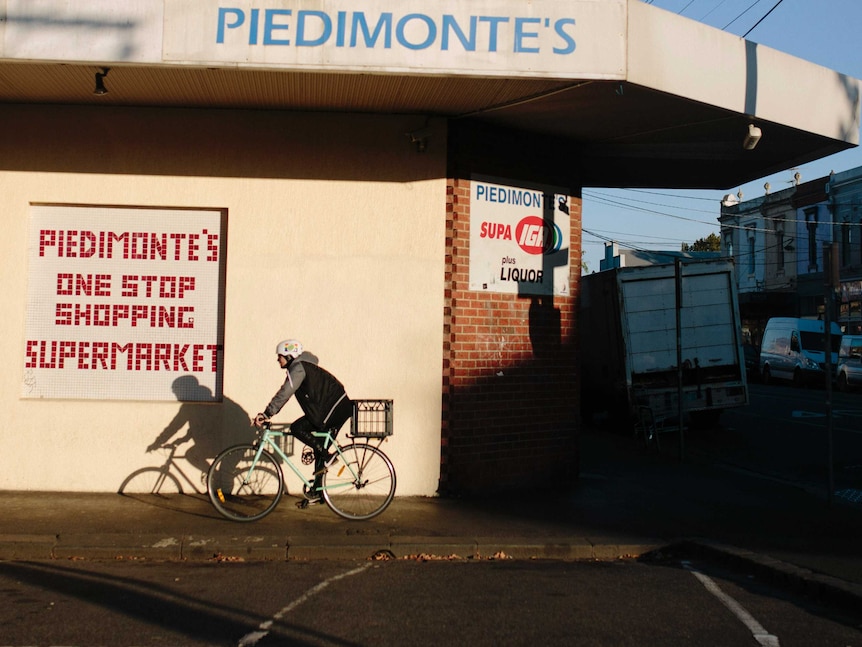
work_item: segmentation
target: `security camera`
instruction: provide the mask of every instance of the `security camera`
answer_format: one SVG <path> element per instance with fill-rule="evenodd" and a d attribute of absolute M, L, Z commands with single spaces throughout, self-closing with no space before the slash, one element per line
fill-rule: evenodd
<path fill-rule="evenodd" d="M 424 152 L 427 146 L 427 140 L 431 137 L 432 133 L 429 128 L 426 127 L 405 133 L 412 143 L 416 145 L 418 152 Z"/>
<path fill-rule="evenodd" d="M 762 136 L 762 132 L 761 129 L 753 124 L 748 124 L 748 131 L 743 142 L 743 148 L 746 150 L 752 150 L 756 147 Z"/>
<path fill-rule="evenodd" d="M 406 133 L 406 134 L 410 139 L 412 143 L 417 143 L 421 141 L 426 140 L 432 135 L 430 128 L 422 128 L 417 130 Z"/>

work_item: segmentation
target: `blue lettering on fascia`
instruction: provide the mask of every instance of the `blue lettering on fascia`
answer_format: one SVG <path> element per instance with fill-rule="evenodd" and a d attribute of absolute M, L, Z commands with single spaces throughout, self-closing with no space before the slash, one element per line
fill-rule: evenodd
<path fill-rule="evenodd" d="M 393 43 L 408 50 L 423 50 L 435 48 L 446 52 L 458 47 L 467 52 L 496 52 L 503 49 L 520 54 L 541 54 L 543 44 L 556 55 L 570 55 L 577 49 L 573 31 L 577 22 L 572 18 L 550 18 L 474 15 L 460 21 L 450 13 L 437 18 L 427 14 L 411 13 L 398 17 L 388 12 L 371 16 L 362 11 L 349 12 L 339 11 L 333 15 L 319 10 L 264 9 L 254 8 L 247 11 L 236 7 L 219 7 L 216 28 L 216 44 L 244 42 L 250 45 L 312 47 L 331 45 L 338 47 L 392 49 Z"/>
<path fill-rule="evenodd" d="M 477 16 L 471 16 L 470 21 L 469 36 L 466 35 L 454 17 L 450 15 L 443 15 L 441 43 L 441 51 L 448 51 L 450 34 L 454 34 L 458 39 L 465 51 L 470 52 L 476 51 L 477 23 Z"/>
<path fill-rule="evenodd" d="M 541 18 L 516 18 L 515 23 L 515 33 L 514 52 L 540 53 L 539 47 L 529 47 L 524 44 L 525 39 L 531 38 L 534 39 L 538 38 L 538 32 L 533 31 L 527 32 L 525 27 L 529 24 L 541 23 Z"/>
<path fill-rule="evenodd" d="M 555 22 L 554 27 L 555 32 L 563 40 L 563 47 L 553 47 L 553 54 L 564 55 L 570 54 L 575 51 L 576 45 L 574 38 L 569 33 L 565 31 L 566 27 L 575 25 L 575 19 L 562 19 Z"/>
<path fill-rule="evenodd" d="M 292 10 L 278 10 L 272 9 L 265 12 L 264 45 L 290 45 L 290 40 L 286 38 L 278 39 L 274 34 L 277 30 L 288 31 L 289 25 L 284 22 L 284 17 L 288 17 L 292 14 Z"/>
<path fill-rule="evenodd" d="M 408 49 L 419 50 L 426 49 L 437 40 L 437 26 L 431 18 L 423 14 L 413 13 L 403 17 L 398 22 L 396 30 L 396 39 L 399 44 Z M 417 43 L 413 43 L 407 40 L 405 32 L 406 26 L 411 22 L 417 22 L 422 23 L 426 32 L 426 37 Z"/>
<path fill-rule="evenodd" d="M 217 43 L 224 43 L 225 35 L 225 29 L 238 29 L 245 23 L 245 14 L 242 10 L 234 8 L 219 8 L 218 17 L 217 35 L 216 40 Z"/>
<path fill-rule="evenodd" d="M 478 19 L 482 22 L 488 22 L 490 33 L 489 31 L 488 52 L 497 52 L 497 44 L 498 28 L 501 23 L 510 21 L 508 17 L 496 17 L 482 16 Z"/>
<path fill-rule="evenodd" d="M 296 33 L 296 45 L 312 47 L 321 45 L 328 41 L 332 32 L 332 22 L 330 17 L 325 12 L 317 11 L 300 11 L 297 16 Z M 306 38 L 306 26 L 310 19 L 314 19 L 320 22 L 321 30 L 319 38 Z"/>
<path fill-rule="evenodd" d="M 544 194 L 541 192 L 507 187 L 488 185 L 480 183 L 475 183 L 476 193 L 474 200 L 488 202 L 533 208 L 543 208 L 544 200 Z"/>
<path fill-rule="evenodd" d="M 370 48 L 374 48 L 381 33 L 385 33 L 384 44 L 384 48 L 387 49 L 391 48 L 391 36 L 392 14 L 388 13 L 381 14 L 373 32 L 369 32 L 367 21 L 363 12 L 353 12 L 351 39 L 350 37 L 350 47 L 357 47 L 358 42 L 357 37 L 360 30 L 365 39 L 365 45 Z"/>

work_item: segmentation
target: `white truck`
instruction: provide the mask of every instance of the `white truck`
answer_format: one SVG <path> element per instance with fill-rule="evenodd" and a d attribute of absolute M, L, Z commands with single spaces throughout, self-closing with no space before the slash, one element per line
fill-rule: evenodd
<path fill-rule="evenodd" d="M 582 413 L 586 418 L 605 411 L 613 418 L 634 421 L 638 405 L 649 407 L 656 416 L 669 418 L 677 416 L 680 382 L 682 386 L 684 416 L 692 422 L 715 423 L 723 409 L 747 405 L 748 394 L 733 264 L 728 259 L 680 263 L 678 282 L 676 264 L 669 264 L 619 268 L 583 276 L 581 284 L 580 339 Z M 682 295 L 677 309 L 677 291 Z"/>

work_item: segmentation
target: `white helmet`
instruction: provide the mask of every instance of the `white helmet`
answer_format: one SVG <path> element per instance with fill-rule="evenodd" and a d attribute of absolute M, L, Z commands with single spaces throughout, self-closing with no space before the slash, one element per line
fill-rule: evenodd
<path fill-rule="evenodd" d="M 292 339 L 288 339 L 278 343 L 276 351 L 278 356 L 286 356 L 296 359 L 303 351 L 302 345 L 298 340 Z"/>

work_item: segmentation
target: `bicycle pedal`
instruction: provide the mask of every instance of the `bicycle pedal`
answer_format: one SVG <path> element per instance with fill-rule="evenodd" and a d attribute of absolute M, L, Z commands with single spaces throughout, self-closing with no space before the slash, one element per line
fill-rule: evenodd
<path fill-rule="evenodd" d="M 296 502 L 296 507 L 300 509 L 305 509 L 307 508 L 309 503 L 307 499 L 303 499 Z"/>

